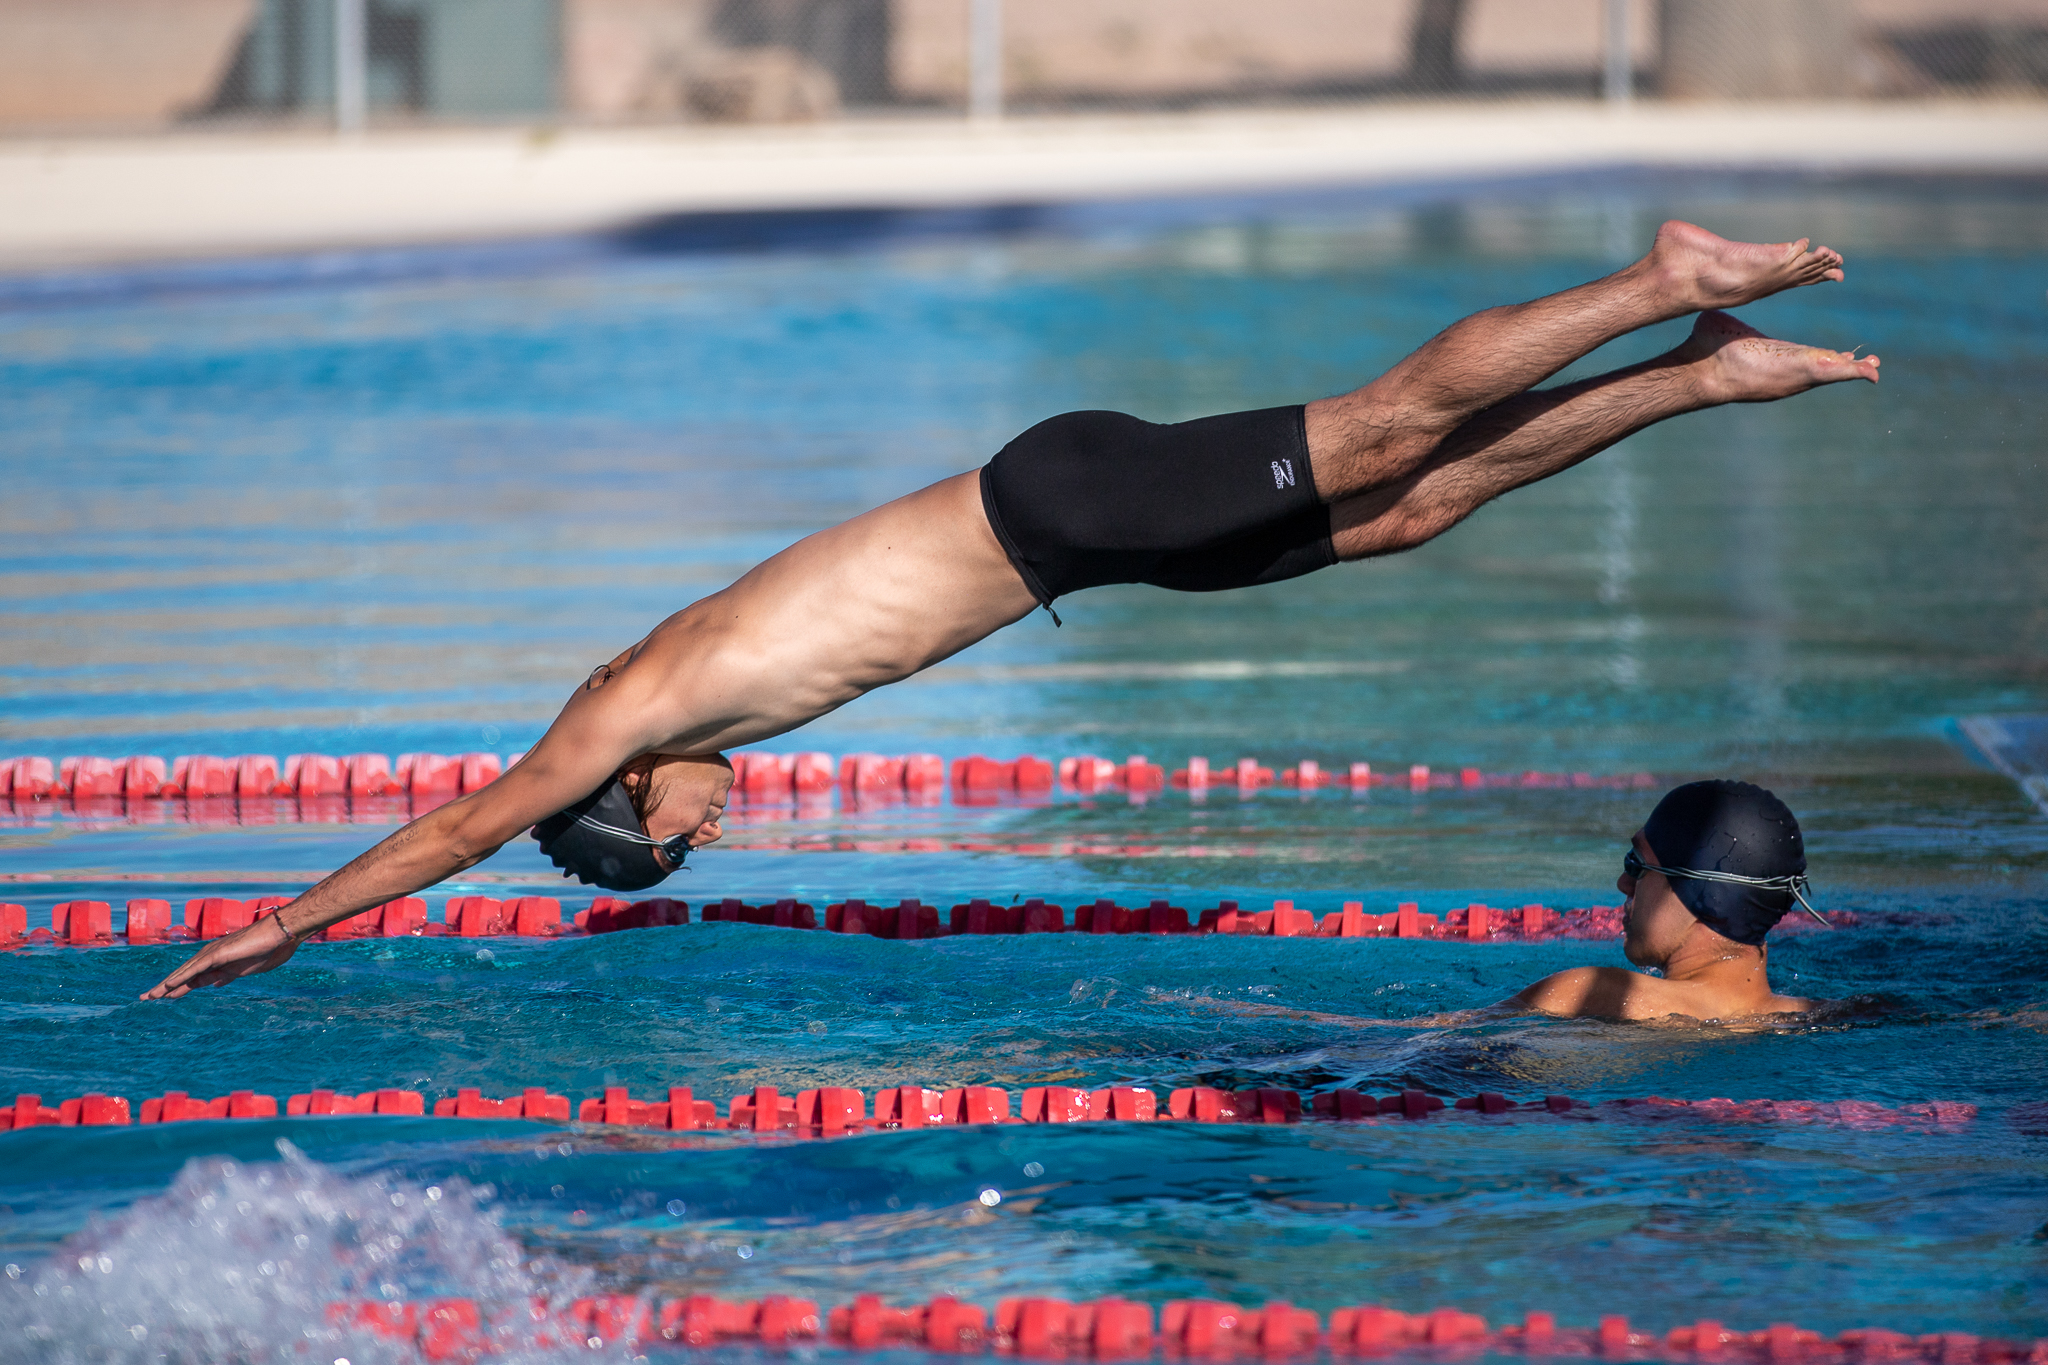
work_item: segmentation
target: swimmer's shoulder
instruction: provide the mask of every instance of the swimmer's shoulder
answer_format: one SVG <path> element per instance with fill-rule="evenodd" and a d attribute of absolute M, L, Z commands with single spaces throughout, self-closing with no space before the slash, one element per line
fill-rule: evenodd
<path fill-rule="evenodd" d="M 1668 989 L 1663 980 L 1617 967 L 1588 967 L 1571 968 L 1541 979 L 1506 1002 L 1505 1006 L 1563 1017 L 1590 1017 L 1614 1019 L 1637 1019 L 1655 1017 L 1671 1013 L 1670 1002 L 1652 998 L 1660 995 L 1659 987 Z"/>

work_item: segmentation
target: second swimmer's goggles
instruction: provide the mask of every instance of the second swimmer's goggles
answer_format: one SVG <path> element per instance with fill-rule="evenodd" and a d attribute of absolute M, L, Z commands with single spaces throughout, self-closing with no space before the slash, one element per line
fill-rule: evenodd
<path fill-rule="evenodd" d="M 1741 886 L 1761 890 L 1789 893 L 1806 913 L 1825 927 L 1835 928 L 1806 898 L 1811 885 L 1804 873 L 1775 877 L 1758 877 L 1718 871 L 1646 864 L 1632 846 L 1625 852 L 1623 864 L 1626 875 L 1637 880 L 1647 873 L 1653 872 L 1668 878 L 1677 878 Z"/>

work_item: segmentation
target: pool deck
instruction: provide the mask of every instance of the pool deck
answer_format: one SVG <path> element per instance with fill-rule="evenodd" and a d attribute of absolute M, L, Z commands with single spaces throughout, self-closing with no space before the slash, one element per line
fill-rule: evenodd
<path fill-rule="evenodd" d="M 598 232 L 668 215 L 718 211 L 961 206 L 1459 181 L 1615 168 L 1700 168 L 1792 171 L 2034 174 L 2048 172 L 2048 101 L 2003 103 L 1693 106 L 1640 105 L 1617 111 L 1581 103 L 1377 106 L 1366 108 L 1017 119 L 983 124 L 939 118 L 748 128 L 688 126 L 649 129 L 384 131 L 348 138 L 313 132 L 189 132 L 126 138 L 22 138 L 0 142 L 0 271 L 22 273 L 58 267 Z"/>

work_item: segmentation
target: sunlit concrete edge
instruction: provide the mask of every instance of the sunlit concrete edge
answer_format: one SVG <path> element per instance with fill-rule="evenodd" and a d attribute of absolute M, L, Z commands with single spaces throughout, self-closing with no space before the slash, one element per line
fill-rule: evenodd
<path fill-rule="evenodd" d="M 133 138 L 22 138 L 0 142 L 0 270 L 22 272 L 54 267 L 601 232 L 663 215 L 716 211 L 969 206 L 1362 186 L 1631 167 L 2021 174 L 2048 172 L 2048 103 L 1638 105 L 1628 108 L 1560 102 L 1477 106 L 1379 105 L 1364 108 L 1018 119 L 984 123 L 934 119 L 836 122 L 782 127 L 536 128 L 380 131 L 348 138 L 314 132 L 185 132 Z"/>

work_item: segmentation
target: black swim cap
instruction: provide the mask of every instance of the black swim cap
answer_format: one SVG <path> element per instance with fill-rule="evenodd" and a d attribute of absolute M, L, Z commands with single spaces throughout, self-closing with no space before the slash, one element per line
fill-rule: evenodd
<path fill-rule="evenodd" d="M 1675 894 L 1694 916 L 1730 940 L 1752 945 L 1761 944 L 1769 930 L 1798 902 L 1806 866 L 1801 832 L 1793 813 L 1769 791 L 1747 783 L 1715 779 L 1683 785 L 1664 796 L 1641 830 L 1660 863 L 1673 871 L 1668 880 Z M 1685 871 L 1709 875 L 1687 877 Z"/>
<path fill-rule="evenodd" d="M 656 848 L 666 851 L 674 865 L 680 868 L 688 851 L 687 835 L 678 835 L 664 842 L 647 837 L 624 784 L 616 775 L 594 793 L 535 826 L 531 832 L 554 864 L 583 882 L 615 891 L 640 891 L 662 882 L 669 874 L 654 856 Z"/>

